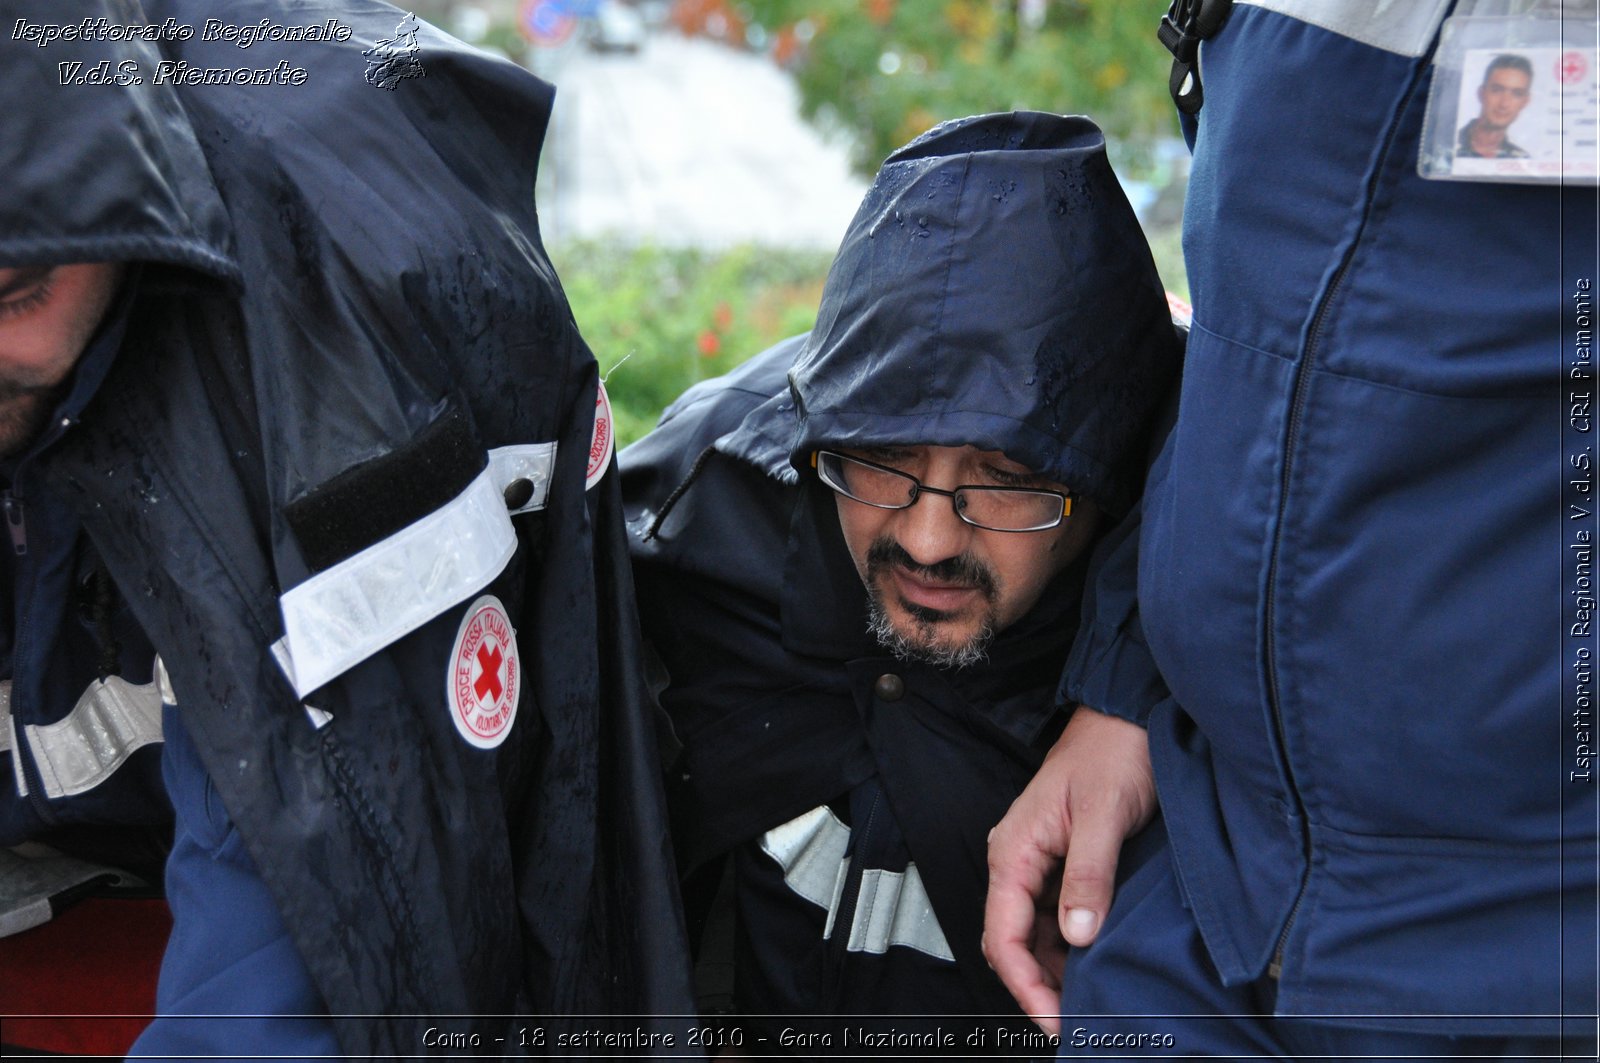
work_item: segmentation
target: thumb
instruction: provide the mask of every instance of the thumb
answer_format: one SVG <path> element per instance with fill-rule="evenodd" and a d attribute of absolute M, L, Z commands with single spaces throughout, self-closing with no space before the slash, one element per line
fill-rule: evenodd
<path fill-rule="evenodd" d="M 1062 935 L 1073 947 L 1086 947 L 1095 940 L 1111 904 L 1119 851 L 1127 830 L 1114 816 L 1085 816 L 1076 820 L 1063 867 L 1059 919 Z"/>

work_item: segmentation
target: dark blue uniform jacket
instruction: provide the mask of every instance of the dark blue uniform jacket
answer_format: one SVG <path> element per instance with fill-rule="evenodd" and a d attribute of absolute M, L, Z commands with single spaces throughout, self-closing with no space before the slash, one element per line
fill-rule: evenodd
<path fill-rule="evenodd" d="M 1071 690 L 1087 704 L 1148 722 L 1155 774 L 1181 883 L 1217 972 L 1231 986 L 1273 974 L 1279 1014 L 1353 1016 L 1377 1025 L 1404 1025 L 1410 1016 L 1485 1016 L 1463 1027 L 1481 1034 L 1595 1010 L 1596 834 L 1593 692 L 1593 440 L 1590 410 L 1596 211 L 1593 189 L 1430 181 L 1417 176 L 1419 149 L 1444 5 L 1321 4 L 1316 25 L 1277 1 L 1239 6 L 1203 50 L 1205 101 L 1196 129 L 1184 242 L 1195 308 L 1175 429 L 1149 476 L 1137 565 L 1137 599 L 1108 590 L 1081 643 Z"/>

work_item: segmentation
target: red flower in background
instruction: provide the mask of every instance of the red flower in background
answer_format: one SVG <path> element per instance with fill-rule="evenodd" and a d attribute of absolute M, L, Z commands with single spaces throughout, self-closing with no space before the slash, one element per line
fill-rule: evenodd
<path fill-rule="evenodd" d="M 697 339 L 697 345 L 702 356 L 707 358 L 715 356 L 721 349 L 721 341 L 717 334 L 710 330 L 704 330 Z"/>

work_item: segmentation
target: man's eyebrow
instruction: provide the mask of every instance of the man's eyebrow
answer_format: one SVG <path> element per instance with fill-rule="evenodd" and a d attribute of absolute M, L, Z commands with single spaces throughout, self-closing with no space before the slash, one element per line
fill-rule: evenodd
<path fill-rule="evenodd" d="M 980 466 L 983 470 L 993 476 L 1018 481 L 1046 482 L 1048 478 L 1042 473 L 1026 467 L 1011 468 L 987 459 Z"/>
<path fill-rule="evenodd" d="M 1008 456 L 1003 453 L 991 454 L 980 454 L 980 461 L 982 465 L 1015 475 L 1027 475 L 1038 476 L 1043 475 L 1022 462 Z"/>
<path fill-rule="evenodd" d="M 9 282 L 0 285 L 0 301 L 17 293 L 40 283 L 56 268 L 51 265 L 37 265 L 19 268 Z"/>

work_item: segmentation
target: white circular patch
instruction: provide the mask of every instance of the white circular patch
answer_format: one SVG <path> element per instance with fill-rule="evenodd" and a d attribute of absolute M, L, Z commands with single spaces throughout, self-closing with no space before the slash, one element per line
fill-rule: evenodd
<path fill-rule="evenodd" d="M 477 748 L 490 749 L 500 746 L 511 729 L 519 702 L 522 677 L 515 632 L 501 603 L 493 595 L 483 595 L 470 605 L 455 640 L 447 682 L 447 700 L 454 724 L 465 740 Z"/>
<path fill-rule="evenodd" d="M 589 453 L 585 489 L 591 489 L 604 476 L 611 463 L 614 450 L 614 421 L 610 402 L 603 381 L 598 383 L 593 433 Z"/>

